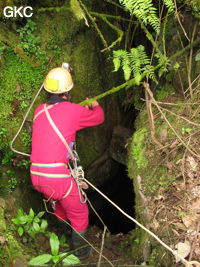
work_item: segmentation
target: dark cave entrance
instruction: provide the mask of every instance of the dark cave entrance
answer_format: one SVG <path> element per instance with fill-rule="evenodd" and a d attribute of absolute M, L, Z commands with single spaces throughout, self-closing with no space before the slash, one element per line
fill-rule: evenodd
<path fill-rule="evenodd" d="M 99 189 L 116 204 L 124 211 L 129 215 L 133 217 L 135 216 L 134 205 L 134 201 L 135 197 L 133 189 L 133 184 L 131 180 L 127 174 L 127 166 L 118 163 L 118 169 L 114 176 Z M 125 234 L 135 228 L 135 224 L 131 220 L 126 217 L 110 203 L 106 200 L 97 192 L 91 192 L 88 196 L 94 206 L 94 207 L 106 225 L 109 231 L 113 234 L 123 233 Z M 90 225 L 95 225 L 103 229 L 103 226 L 99 219 L 92 210 L 90 213 Z"/>

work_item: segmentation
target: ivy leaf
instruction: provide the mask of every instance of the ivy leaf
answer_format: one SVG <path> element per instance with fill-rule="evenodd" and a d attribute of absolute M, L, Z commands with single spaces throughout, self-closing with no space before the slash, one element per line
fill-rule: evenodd
<path fill-rule="evenodd" d="M 41 255 L 40 255 L 32 259 L 27 263 L 30 265 L 35 266 L 42 265 L 48 262 L 52 259 L 52 255 L 48 254 L 43 254 Z"/>
<path fill-rule="evenodd" d="M 59 247 L 59 241 L 58 236 L 54 233 L 52 233 L 50 237 L 50 241 L 51 251 L 54 256 L 58 255 Z"/>

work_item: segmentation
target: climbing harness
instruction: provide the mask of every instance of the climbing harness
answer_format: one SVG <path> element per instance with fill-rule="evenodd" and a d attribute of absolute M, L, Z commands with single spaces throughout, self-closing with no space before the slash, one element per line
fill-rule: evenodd
<path fill-rule="evenodd" d="M 82 166 L 78 166 L 76 156 L 75 159 L 72 161 L 73 165 L 73 169 L 69 163 L 68 164 L 70 171 L 71 174 L 75 180 L 76 183 L 78 188 L 80 202 L 83 204 L 87 202 L 87 196 L 84 190 L 82 189 L 88 189 L 88 185 L 85 181 L 84 183 L 85 176 L 84 178 L 84 172 Z"/>
<path fill-rule="evenodd" d="M 68 164 L 70 171 L 70 172 L 72 176 L 75 180 L 78 188 L 79 197 L 80 201 L 82 204 L 86 203 L 87 199 L 86 193 L 82 190 L 88 188 L 87 183 L 83 182 L 84 176 L 84 172 L 82 168 L 82 166 L 78 166 L 77 161 L 78 163 L 79 159 L 77 152 L 73 149 L 72 151 L 71 149 L 64 137 L 57 127 L 53 120 L 52 119 L 48 110 L 46 104 L 44 104 L 44 111 L 49 122 L 53 129 L 65 146 L 69 154 L 70 154 L 73 166 L 73 169 L 69 163 Z"/>

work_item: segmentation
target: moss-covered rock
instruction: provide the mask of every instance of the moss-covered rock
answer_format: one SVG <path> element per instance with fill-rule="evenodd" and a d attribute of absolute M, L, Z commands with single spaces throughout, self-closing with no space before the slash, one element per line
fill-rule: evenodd
<path fill-rule="evenodd" d="M 165 109 L 162 114 L 158 114 L 156 108 L 153 108 L 153 113 L 155 128 L 154 136 L 152 139 L 152 133 L 148 121 L 148 114 L 146 108 L 141 112 L 136 121 L 136 130 L 130 142 L 128 166 L 129 175 L 133 180 L 136 199 L 135 202 L 135 208 L 138 220 L 155 234 L 168 245 L 173 248 L 182 240 L 179 235 L 180 231 L 190 243 L 193 237 L 187 235 L 189 227 L 194 227 L 188 224 L 188 211 L 193 209 L 193 214 L 189 219 L 197 223 L 197 215 L 193 208 L 197 200 L 199 201 L 200 195 L 191 198 L 192 190 L 198 190 L 198 186 L 194 177 L 199 169 L 199 160 L 198 158 L 199 148 L 197 144 L 198 137 L 195 133 L 199 122 L 198 116 L 194 117 L 192 121 L 190 119 L 191 114 L 195 111 L 174 95 L 164 99 L 163 102 L 170 102 L 170 105 L 160 104 L 161 107 Z M 133 238 L 132 249 L 134 259 L 139 263 L 146 262 L 153 266 L 174 266 L 175 260 L 172 254 L 153 238 L 142 230 L 133 231 Z M 195 146 L 196 156 L 187 150 Z M 181 214 L 187 212 L 187 219 L 180 219 Z M 177 233 L 172 241 L 170 237 Z M 189 139 L 191 146 L 187 147 Z M 198 259 L 198 253 L 193 258 Z M 183 204 L 183 200 L 187 202 L 187 205 Z"/>

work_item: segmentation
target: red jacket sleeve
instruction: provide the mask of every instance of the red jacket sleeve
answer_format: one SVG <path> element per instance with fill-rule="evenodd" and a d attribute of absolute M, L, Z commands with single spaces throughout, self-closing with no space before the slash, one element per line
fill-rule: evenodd
<path fill-rule="evenodd" d="M 89 109 L 85 107 L 81 106 L 81 111 L 78 124 L 78 130 L 82 129 L 87 127 L 94 126 L 98 125 L 104 122 L 104 113 L 103 109 L 99 106 L 95 106 L 93 109 Z"/>

